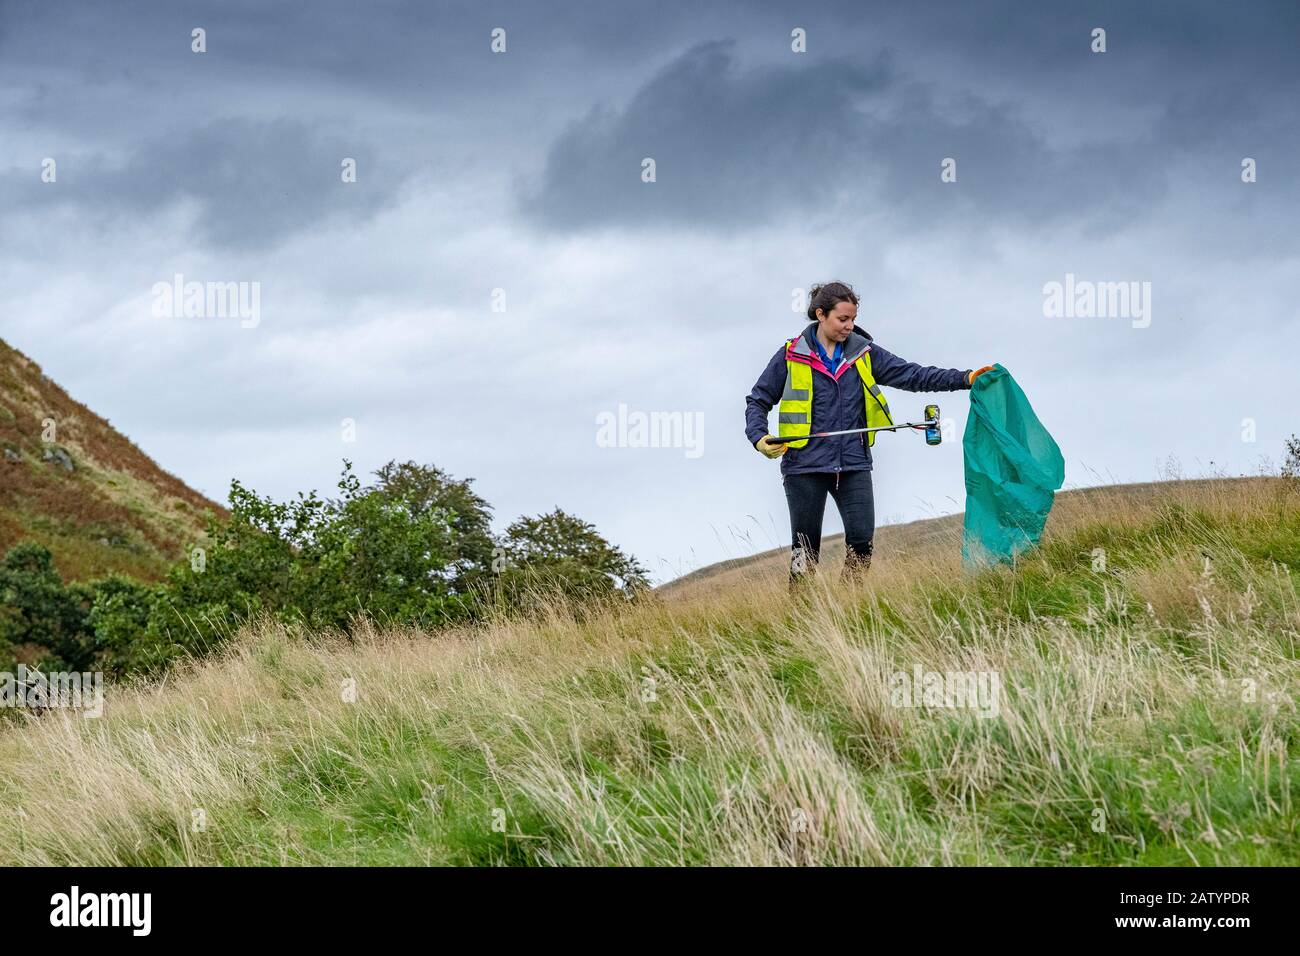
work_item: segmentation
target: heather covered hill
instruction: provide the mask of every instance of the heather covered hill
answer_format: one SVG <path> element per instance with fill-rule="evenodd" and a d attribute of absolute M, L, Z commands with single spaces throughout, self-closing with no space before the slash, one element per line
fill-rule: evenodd
<path fill-rule="evenodd" d="M 202 532 L 205 512 L 225 513 L 223 509 L 166 471 L 104 419 L 68 395 L 29 358 L 0 339 L 0 554 L 22 540 L 36 541 L 48 547 L 64 580 L 86 580 L 117 571 L 142 580 L 159 579 L 170 564 L 182 556 Z"/>

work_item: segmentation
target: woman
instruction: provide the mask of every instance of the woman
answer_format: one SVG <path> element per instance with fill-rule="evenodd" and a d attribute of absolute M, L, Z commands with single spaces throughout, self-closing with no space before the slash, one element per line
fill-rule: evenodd
<path fill-rule="evenodd" d="M 952 391 L 970 388 L 975 378 L 993 367 L 989 365 L 976 370 L 941 369 L 909 363 L 875 344 L 870 335 L 854 327 L 859 298 L 846 283 L 832 282 L 812 288 L 807 315 L 812 321 L 799 336 L 781 345 L 747 397 L 746 434 L 756 449 L 769 458 L 783 457 L 781 467 L 789 510 L 792 536 L 791 583 L 815 568 L 820 552 L 822 525 L 827 493 L 834 498 L 845 528 L 846 557 L 842 577 L 847 578 L 869 568 L 875 534 L 870 451 L 876 432 L 773 444 L 767 432 L 768 412 L 779 402 L 780 437 L 894 424 L 879 385 L 914 391 Z"/>

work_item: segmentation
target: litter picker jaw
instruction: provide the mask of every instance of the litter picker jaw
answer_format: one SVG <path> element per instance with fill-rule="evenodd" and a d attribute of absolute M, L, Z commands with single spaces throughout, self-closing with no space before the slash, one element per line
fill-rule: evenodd
<path fill-rule="evenodd" d="M 926 405 L 924 409 L 924 421 L 917 423 L 902 423 L 894 425 L 816 433 L 803 436 L 767 437 L 768 444 L 785 444 L 791 442 L 836 436 L 884 431 L 896 431 L 902 429 L 911 429 L 924 430 L 927 445 L 939 445 L 942 440 L 939 405 Z"/>

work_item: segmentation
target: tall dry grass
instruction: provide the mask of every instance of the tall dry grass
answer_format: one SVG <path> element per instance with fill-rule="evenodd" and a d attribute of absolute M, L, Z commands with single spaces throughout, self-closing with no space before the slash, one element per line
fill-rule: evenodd
<path fill-rule="evenodd" d="M 476 627 L 434 634 L 361 628 L 355 635 L 301 633 L 269 621 L 247 628 L 220 658 L 192 664 L 158 684 L 113 688 L 102 720 L 55 711 L 0 733 L 0 756 L 11 771 L 0 783 L 0 850 L 7 864 L 321 864 L 790 865 L 1300 862 L 1296 812 L 1300 614 L 1300 492 L 1281 479 L 1151 485 L 1146 493 L 1062 495 L 1041 548 L 1017 568 L 964 576 L 954 538 L 896 555 L 882 548 L 866 581 L 845 584 L 826 568 L 803 594 L 788 595 L 784 567 L 766 567 L 632 606 L 580 613 L 555 601 L 530 621 L 500 617 Z M 923 671 L 997 674 L 1002 690 L 996 717 L 961 707 L 906 707 L 890 697 L 890 676 Z"/>

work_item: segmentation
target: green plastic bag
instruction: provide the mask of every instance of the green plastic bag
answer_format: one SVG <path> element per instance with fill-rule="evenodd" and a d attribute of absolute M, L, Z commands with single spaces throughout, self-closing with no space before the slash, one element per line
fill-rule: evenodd
<path fill-rule="evenodd" d="M 1057 491 L 1064 483 L 1064 460 L 1057 444 L 1038 419 L 1023 392 L 1008 371 L 999 364 L 977 378 L 971 390 L 971 409 L 963 439 L 966 501 L 962 554 L 964 568 L 972 570 L 995 563 L 1013 563 L 1016 555 L 1037 545 Z"/>

